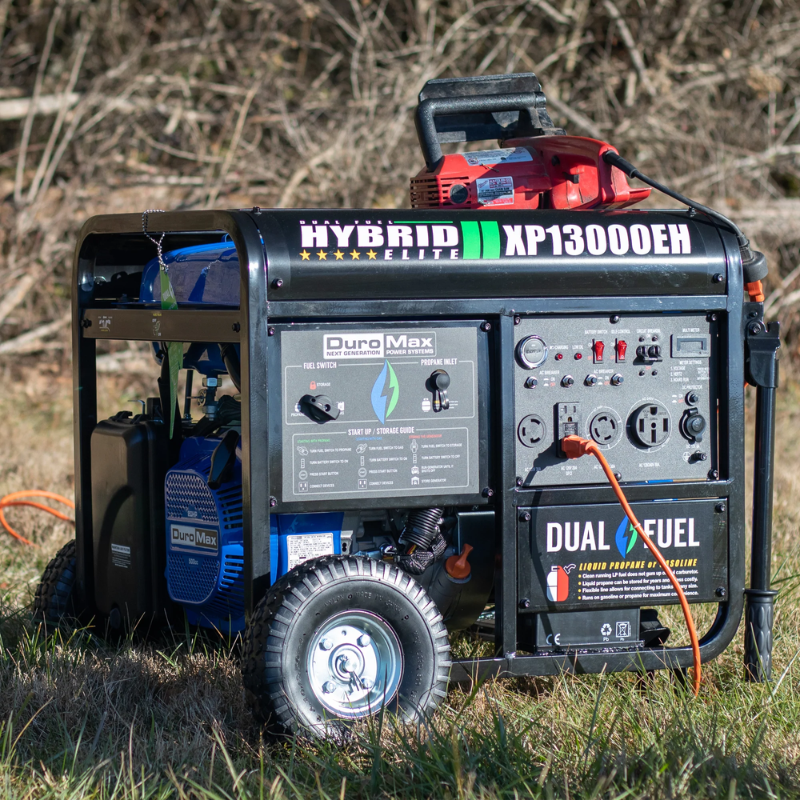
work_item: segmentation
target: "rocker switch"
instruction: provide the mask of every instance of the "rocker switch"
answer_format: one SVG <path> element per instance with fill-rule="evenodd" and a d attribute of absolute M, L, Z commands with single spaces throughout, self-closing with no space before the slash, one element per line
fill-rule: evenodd
<path fill-rule="evenodd" d="M 617 361 L 621 362 L 625 361 L 627 348 L 628 346 L 626 340 L 617 340 L 616 345 L 616 351 Z"/>
<path fill-rule="evenodd" d="M 605 346 L 603 341 L 595 340 L 593 343 L 592 347 L 594 362 L 598 363 L 603 361 L 603 355 Z"/>

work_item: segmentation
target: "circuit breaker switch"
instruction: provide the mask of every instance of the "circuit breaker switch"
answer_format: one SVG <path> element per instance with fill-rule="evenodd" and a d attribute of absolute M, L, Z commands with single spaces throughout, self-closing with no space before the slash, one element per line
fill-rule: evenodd
<path fill-rule="evenodd" d="M 603 362 L 603 355 L 605 346 L 603 341 L 599 340 L 594 340 L 592 347 L 593 354 L 595 363 Z"/>

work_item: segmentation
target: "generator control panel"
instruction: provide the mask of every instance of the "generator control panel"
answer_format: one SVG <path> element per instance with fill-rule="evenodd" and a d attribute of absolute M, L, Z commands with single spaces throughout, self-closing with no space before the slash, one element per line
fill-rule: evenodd
<path fill-rule="evenodd" d="M 596 441 L 622 482 L 661 482 L 705 479 L 717 467 L 717 322 L 707 315 L 573 316 L 522 318 L 516 328 L 515 351 L 507 356 L 515 360 L 516 466 L 524 487 L 605 483 L 605 477 L 595 459 L 568 460 L 560 450 L 559 441 L 571 433 Z"/>
<path fill-rule="evenodd" d="M 284 503 L 350 499 L 384 502 L 388 498 L 454 496 L 486 502 L 481 496 L 482 428 L 479 372 L 488 370 L 486 363 L 486 334 L 477 322 L 439 324 L 295 326 L 280 328 L 283 459 L 282 487 Z"/>

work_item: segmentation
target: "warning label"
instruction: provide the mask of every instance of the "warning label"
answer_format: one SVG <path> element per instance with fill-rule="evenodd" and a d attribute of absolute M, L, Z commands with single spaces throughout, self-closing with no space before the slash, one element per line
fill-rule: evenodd
<path fill-rule="evenodd" d="M 677 594 L 642 538 L 616 504 L 531 508 L 531 523 L 520 526 L 520 550 L 529 549 L 531 560 L 521 559 L 521 586 L 529 583 L 531 599 L 536 598 L 541 607 L 564 609 L 614 605 L 663 605 L 677 602 Z M 727 528 L 725 514 L 717 510 L 719 502 L 703 500 L 680 502 L 669 501 L 633 503 L 633 508 L 645 532 L 665 558 L 690 602 L 706 602 L 715 600 L 717 589 L 727 585 Z"/>
<path fill-rule="evenodd" d="M 287 537 L 287 569 L 291 569 L 301 563 L 313 558 L 334 554 L 334 535 L 331 531 L 327 533 L 305 534 L 291 535 Z"/>
<path fill-rule="evenodd" d="M 131 566 L 131 548 L 127 546 L 111 543 L 111 556 L 113 565 L 120 568 L 127 569 Z"/>
<path fill-rule="evenodd" d="M 511 205 L 514 203 L 514 184 L 512 176 L 500 176 L 476 180 L 477 188 L 478 202 L 482 205 L 488 207 Z"/>
<path fill-rule="evenodd" d="M 526 162 L 532 161 L 532 156 L 524 147 L 467 152 L 462 154 L 469 166 L 479 166 Z"/>

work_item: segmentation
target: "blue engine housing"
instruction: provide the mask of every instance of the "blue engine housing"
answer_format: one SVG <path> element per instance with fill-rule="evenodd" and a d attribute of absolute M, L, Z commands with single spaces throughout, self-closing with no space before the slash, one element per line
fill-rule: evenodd
<path fill-rule="evenodd" d="M 237 457 L 232 478 L 217 490 L 211 490 L 207 484 L 212 454 L 220 439 L 196 437 L 186 439 L 182 446 L 178 464 L 167 473 L 165 484 L 166 527 L 167 537 L 167 582 L 170 598 L 184 607 L 190 623 L 219 628 L 224 634 L 244 630 L 244 607 L 241 463 Z"/>
<path fill-rule="evenodd" d="M 235 247 L 231 241 L 220 242 L 177 249 L 163 253 L 164 264 L 169 268 L 169 276 L 178 303 L 239 307 L 240 271 L 238 257 Z M 154 258 L 144 267 L 139 298 L 141 303 L 160 305 L 161 298 L 160 269 L 158 259 Z"/>
<path fill-rule="evenodd" d="M 178 463 L 167 473 L 165 484 L 167 566 L 166 577 L 170 598 L 184 608 L 190 624 L 214 628 L 226 635 L 245 630 L 244 587 L 243 511 L 240 454 L 236 458 L 232 478 L 214 491 L 207 486 L 212 454 L 219 443 L 219 438 L 191 437 L 183 442 Z M 271 515 L 271 574 L 274 581 L 306 557 L 341 552 L 342 512 Z"/>

